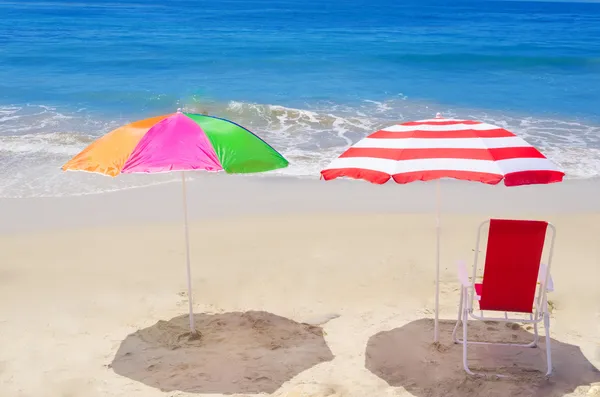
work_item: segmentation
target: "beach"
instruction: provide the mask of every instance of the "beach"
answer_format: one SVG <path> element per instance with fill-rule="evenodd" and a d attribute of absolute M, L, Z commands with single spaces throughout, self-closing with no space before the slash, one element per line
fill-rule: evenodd
<path fill-rule="evenodd" d="M 0 0 L 0 299 L 0 397 L 343 397 L 552 397 L 567 396 L 600 397 L 600 94 L 600 3 L 577 1 L 323 1 L 222 0 L 218 2 Z M 459 304 L 458 261 L 472 263 L 478 225 L 489 218 L 532 219 L 551 222 L 557 229 L 552 275 L 555 289 L 549 295 L 553 375 L 546 379 L 546 331 L 541 325 L 538 349 L 469 345 L 469 362 L 474 370 L 504 377 L 468 377 L 462 366 L 462 348 L 451 339 Z M 434 167 L 446 171 L 451 157 L 469 157 L 450 175 L 488 181 L 498 172 L 532 182 L 516 160 L 534 155 L 526 166 L 545 182 L 543 170 L 565 172 L 562 183 L 513 187 L 449 180 L 377 185 L 355 180 L 321 180 L 321 171 L 363 138 L 394 125 L 438 117 L 474 126 L 466 130 L 425 144 L 428 127 L 406 140 L 416 151 L 395 144 L 367 155 L 389 165 L 389 154 L 445 157 Z M 468 338 L 514 343 L 532 340 L 531 325 L 471 321 Z M 180 169 L 212 171 L 186 173 L 192 297 L 188 292 L 182 184 Z M 440 226 L 439 342 L 434 343 L 437 220 Z M 94 151 L 81 151 L 118 128 L 120 139 L 109 138 Z M 150 168 L 134 159 L 146 156 L 144 147 L 155 154 Z M 278 152 L 267 155 L 252 133 Z M 470 173 L 482 164 L 491 166 L 481 174 Z M 164 132 L 182 121 L 189 127 Z"/>
<path fill-rule="evenodd" d="M 466 396 L 490 395 L 600 396 L 600 277 L 598 236 L 600 232 L 599 184 L 594 180 L 568 180 L 560 184 L 512 188 L 442 180 L 440 320 L 441 324 L 440 348 L 432 348 L 435 268 L 435 182 L 376 186 L 365 182 L 203 175 L 189 184 L 190 236 L 194 308 L 203 340 L 183 340 L 178 332 L 186 329 L 188 308 L 180 183 L 173 183 L 100 194 L 53 198 L 2 199 L 0 239 L 0 395 L 17 397 L 110 396 L 272 395 L 277 396 Z M 554 376 L 544 380 L 544 349 L 498 350 L 470 346 L 472 365 L 507 367 L 516 365 L 512 379 L 469 379 L 461 368 L 460 348 L 449 339 L 458 308 L 459 286 L 455 269 L 458 260 L 472 261 L 477 225 L 489 217 L 547 220 L 558 228 L 552 270 L 556 290 L 548 295 L 552 304 L 551 333 L 553 340 Z M 531 337 L 529 330 L 501 325 L 473 330 L 478 337 L 490 334 L 501 339 Z M 175 338 L 165 343 L 170 331 Z"/>

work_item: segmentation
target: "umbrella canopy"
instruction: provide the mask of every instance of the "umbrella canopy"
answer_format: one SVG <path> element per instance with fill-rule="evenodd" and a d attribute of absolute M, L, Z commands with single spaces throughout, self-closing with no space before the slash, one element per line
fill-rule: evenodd
<path fill-rule="evenodd" d="M 375 132 L 353 145 L 332 162 L 327 168 L 321 171 L 322 178 L 328 180 L 343 177 L 366 180 L 376 184 L 383 184 L 390 180 L 401 184 L 417 181 L 438 180 L 442 178 L 449 178 L 480 182 L 494 185 L 503 181 L 506 186 L 553 183 L 562 181 L 564 173 L 538 150 L 521 138 L 506 129 L 487 123 L 471 120 L 444 119 L 438 114 L 435 119 L 413 121 L 391 126 Z M 440 187 L 438 182 L 437 188 L 436 231 L 436 279 L 434 341 L 438 341 L 440 243 L 440 226 L 439 215 Z"/>
<path fill-rule="evenodd" d="M 286 167 L 289 163 L 285 158 L 260 138 L 245 128 L 228 120 L 206 115 L 184 113 L 179 110 L 175 113 L 151 118 L 131 123 L 110 132 L 91 144 L 61 167 L 63 171 L 83 171 L 97 173 L 114 177 L 122 173 L 158 173 L 176 171 L 181 171 L 182 179 L 186 256 L 190 331 L 197 335 L 194 323 L 193 310 L 185 177 L 185 170 L 223 171 L 230 173 L 251 173 L 268 171 Z"/>
<path fill-rule="evenodd" d="M 496 184 L 504 180 L 504 185 L 511 186 L 533 184 L 544 184 L 562 181 L 564 173 L 538 150 L 521 138 L 507 130 L 491 124 L 469 120 L 437 119 L 414 121 L 388 127 L 373 133 L 355 144 L 343 153 L 321 172 L 323 178 L 327 180 L 343 177 L 367 180 L 381 185 L 391 179 L 398 183 L 407 183 L 419 180 L 425 181 L 443 178 L 450 178 Z"/>
<path fill-rule="evenodd" d="M 62 167 L 64 171 L 75 170 L 99 173 L 114 177 L 121 173 L 151 173 L 192 170 L 223 171 L 230 173 L 247 173 L 262 172 L 287 167 L 288 161 L 259 137 L 243 127 L 231 121 L 211 116 L 178 112 L 177 113 L 155 117 L 131 123 L 110 132 L 91 144 Z"/>

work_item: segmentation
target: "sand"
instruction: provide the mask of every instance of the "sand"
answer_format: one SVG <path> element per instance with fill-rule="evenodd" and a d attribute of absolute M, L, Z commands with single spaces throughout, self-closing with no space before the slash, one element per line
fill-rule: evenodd
<path fill-rule="evenodd" d="M 595 198 L 600 189 L 590 181 L 521 190 L 443 183 L 441 318 L 441 346 L 433 347 L 434 249 L 433 184 L 416 184 L 412 187 L 377 187 L 368 184 L 211 177 L 190 183 L 190 205 L 194 303 L 201 339 L 189 340 L 186 315 L 188 303 L 179 194 L 176 184 L 91 196 L 10 200 L 0 200 L 0 253 L 0 396 L 30 397 L 168 396 L 219 395 L 328 396 L 600 396 L 600 244 L 600 202 Z M 498 350 L 485 347 L 469 348 L 474 367 L 496 367 L 513 375 L 506 379 L 471 379 L 461 370 L 461 348 L 449 340 L 460 292 L 455 265 L 459 259 L 471 259 L 476 226 L 490 215 L 549 220 L 558 228 L 553 276 L 556 290 L 550 294 L 555 376 L 544 379 L 544 348 Z M 474 335 L 513 340 L 531 337 L 530 329 L 501 324 L 474 324 Z"/>
<path fill-rule="evenodd" d="M 195 334 L 191 333 L 187 314 L 167 321 L 160 321 L 154 325 L 131 334 L 121 345 L 110 367 L 119 375 L 133 379 L 164 391 L 183 391 L 195 393 L 273 393 L 292 378 L 315 365 L 333 360 L 333 355 L 326 342 L 321 328 L 307 324 L 301 324 L 289 319 L 266 312 L 247 311 L 195 316 Z"/>

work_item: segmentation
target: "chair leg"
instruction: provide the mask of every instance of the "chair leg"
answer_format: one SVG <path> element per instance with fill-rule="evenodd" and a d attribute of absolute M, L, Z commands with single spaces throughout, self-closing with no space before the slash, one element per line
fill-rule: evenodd
<path fill-rule="evenodd" d="M 533 322 L 534 332 L 534 340 L 532 344 L 530 346 L 534 348 L 537 347 L 539 341 L 538 324 L 536 321 L 534 324 Z"/>
<path fill-rule="evenodd" d="M 466 372 L 470 375 L 476 375 L 469 369 L 468 365 L 467 354 L 467 330 L 468 314 L 468 310 L 466 309 L 467 305 L 465 303 L 465 307 L 462 313 L 463 331 L 463 338 L 462 342 L 463 348 L 463 366 Z M 467 299 L 465 296 L 465 300 Z"/>
<path fill-rule="evenodd" d="M 545 312 L 544 316 L 544 320 L 546 344 L 547 364 L 547 371 L 546 376 L 550 376 L 552 373 L 553 368 L 552 368 L 551 345 L 550 331 L 550 327 L 549 314 Z"/>
<path fill-rule="evenodd" d="M 461 292 L 459 305 L 458 314 L 458 318 L 457 322 L 454 327 L 452 335 L 454 343 L 460 343 L 456 336 L 457 330 L 461 322 L 462 317 L 463 313 L 462 314 L 464 295 L 464 291 L 465 291 L 464 287 L 461 287 Z"/>

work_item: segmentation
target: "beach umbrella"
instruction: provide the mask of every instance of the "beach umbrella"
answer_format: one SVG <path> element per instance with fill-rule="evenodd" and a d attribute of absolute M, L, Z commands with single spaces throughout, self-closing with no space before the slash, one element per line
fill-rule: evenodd
<path fill-rule="evenodd" d="M 190 329 L 195 334 L 193 311 L 186 194 L 185 171 L 198 170 L 232 173 L 257 173 L 287 167 L 288 161 L 279 153 L 259 137 L 245 128 L 231 121 L 216 117 L 200 114 L 183 113 L 179 108 L 176 113 L 159 116 L 134 122 L 113 130 L 92 143 L 63 166 L 62 171 L 84 171 L 102 174 L 114 177 L 120 174 L 141 173 L 160 173 L 176 171 L 181 172 L 183 199 Z"/>
<path fill-rule="evenodd" d="M 435 119 L 413 121 L 391 126 L 375 132 L 353 145 L 321 171 L 321 175 L 324 180 L 331 180 L 340 177 L 346 177 L 366 180 L 376 184 L 383 184 L 390 180 L 403 184 L 415 181 L 437 180 L 436 193 L 436 275 L 434 341 L 438 341 L 439 295 L 440 237 L 440 178 L 451 178 L 495 185 L 503 181 L 506 186 L 514 186 L 534 184 L 547 184 L 562 181 L 564 173 L 538 150 L 521 138 L 506 129 L 487 123 L 471 120 L 444 119 L 438 113 Z"/>

